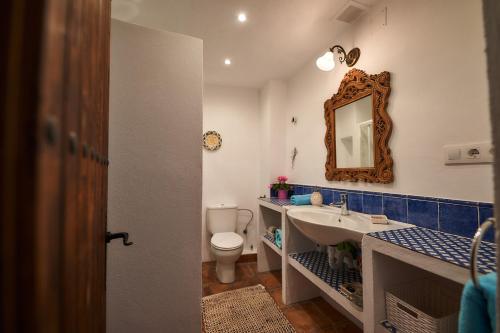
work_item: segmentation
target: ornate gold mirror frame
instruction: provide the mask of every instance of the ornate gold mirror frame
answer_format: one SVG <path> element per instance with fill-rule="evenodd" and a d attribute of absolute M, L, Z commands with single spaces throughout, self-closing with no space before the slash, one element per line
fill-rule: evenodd
<path fill-rule="evenodd" d="M 390 94 L 390 72 L 383 72 L 377 75 L 368 75 L 363 71 L 356 69 L 352 69 L 345 76 L 340 85 L 338 92 L 331 98 L 325 101 L 324 106 L 326 126 L 325 144 L 327 149 L 327 160 L 325 165 L 326 169 L 325 175 L 327 180 L 348 181 L 360 181 L 382 183 L 389 183 L 393 181 L 393 162 L 388 144 L 392 130 L 392 122 L 387 112 L 388 99 Z M 373 142 L 374 148 L 374 167 L 356 168 L 336 168 L 336 159 L 335 120 L 335 110 L 339 108 L 369 95 L 372 95 Z"/>

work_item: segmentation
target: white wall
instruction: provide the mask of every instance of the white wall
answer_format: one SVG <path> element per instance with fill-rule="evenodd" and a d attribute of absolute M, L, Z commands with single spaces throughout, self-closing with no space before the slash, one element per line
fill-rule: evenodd
<path fill-rule="evenodd" d="M 111 63 L 109 151 L 111 163 L 109 169 L 108 231 L 128 231 L 134 244 L 126 248 L 117 240 L 108 245 L 107 274 L 107 333 L 150 332 L 200 332 L 201 268 L 201 232 L 200 228 L 202 175 L 201 167 L 202 99 L 202 41 L 191 37 L 154 30 L 113 20 L 111 35 Z"/>
<path fill-rule="evenodd" d="M 254 219 L 249 226 L 247 236 L 242 233 L 250 214 L 241 211 L 238 226 L 238 233 L 245 239 L 244 251 L 249 252 L 251 244 L 256 249 L 257 201 L 256 199 L 259 195 L 259 151 L 260 147 L 259 128 L 260 121 L 259 106 L 259 94 L 257 89 L 228 87 L 213 85 L 205 85 L 203 101 L 203 131 L 216 130 L 222 137 L 222 147 L 216 151 L 203 150 L 203 182 L 202 255 L 203 261 L 213 260 L 210 251 L 210 236 L 206 231 L 205 219 L 206 215 L 206 206 L 221 203 L 236 204 L 241 208 L 251 209 L 254 213 Z"/>
<path fill-rule="evenodd" d="M 268 185 L 272 182 L 279 176 L 284 174 L 286 167 L 286 163 L 290 163 L 290 157 L 291 152 L 286 152 L 286 124 L 292 120 L 286 118 L 286 105 L 287 91 L 286 82 L 278 80 L 271 80 L 260 90 L 260 110 L 261 114 L 260 127 L 261 146 L 260 155 L 261 162 L 260 169 L 260 195 L 269 195 Z"/>
<path fill-rule="evenodd" d="M 354 45 L 361 49 L 361 56 L 355 67 L 372 74 L 388 70 L 391 74 L 391 93 L 388 110 L 395 126 L 390 143 L 394 160 L 395 183 L 385 185 L 326 181 L 324 175 L 326 152 L 324 141 L 325 128 L 323 112 L 323 102 L 337 91 L 340 81 L 349 68 L 338 64 L 333 72 L 322 72 L 316 69 L 313 58 L 288 81 L 288 119 L 296 115 L 299 120 L 297 126 L 287 125 L 287 152 L 297 145 L 299 151 L 295 169 L 291 169 L 287 162 L 287 171 L 293 182 L 315 185 L 443 197 L 468 200 L 489 201 L 493 200 L 492 165 L 476 165 L 444 166 L 441 147 L 446 144 L 490 141 L 490 127 L 488 109 L 488 94 L 481 0 L 435 0 L 401 1 L 384 1 L 352 25 L 350 32 L 331 42 L 349 48 Z M 388 26 L 383 26 L 382 6 L 388 6 Z M 319 56 L 325 50 L 318 50 Z"/>

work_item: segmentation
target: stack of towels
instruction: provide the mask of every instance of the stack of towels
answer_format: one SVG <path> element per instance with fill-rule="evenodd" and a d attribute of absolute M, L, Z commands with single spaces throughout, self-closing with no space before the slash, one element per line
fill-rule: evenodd
<path fill-rule="evenodd" d="M 282 232 L 279 228 L 275 230 L 274 234 L 274 238 L 276 246 L 281 249 L 282 247 Z"/>
<path fill-rule="evenodd" d="M 290 199 L 291 204 L 294 205 L 310 205 L 311 203 L 311 194 L 307 194 L 303 195 L 292 195 Z"/>

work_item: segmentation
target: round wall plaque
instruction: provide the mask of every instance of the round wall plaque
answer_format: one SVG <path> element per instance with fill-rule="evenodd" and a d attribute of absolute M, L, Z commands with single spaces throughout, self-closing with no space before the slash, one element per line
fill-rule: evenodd
<path fill-rule="evenodd" d="M 203 136 L 203 147 L 208 150 L 213 151 L 217 150 L 221 147 L 222 141 L 220 134 L 215 131 L 207 131 Z"/>

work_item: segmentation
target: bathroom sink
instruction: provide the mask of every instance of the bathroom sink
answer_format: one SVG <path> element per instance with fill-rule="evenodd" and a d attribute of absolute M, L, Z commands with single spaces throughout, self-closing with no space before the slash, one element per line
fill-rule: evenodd
<path fill-rule="evenodd" d="M 303 207 L 299 208 L 293 208 L 287 211 L 287 215 L 294 225 L 306 236 L 318 244 L 327 245 L 331 245 L 339 243 L 346 240 L 352 240 L 360 242 L 364 234 L 372 232 L 391 230 L 411 227 L 414 225 L 394 221 L 390 221 L 388 225 L 382 224 L 373 224 L 370 220 L 368 215 L 352 212 L 346 216 L 341 216 L 339 208 L 322 207 Z"/>

